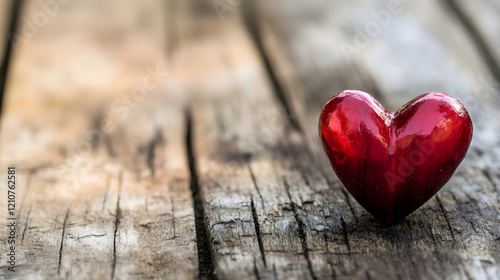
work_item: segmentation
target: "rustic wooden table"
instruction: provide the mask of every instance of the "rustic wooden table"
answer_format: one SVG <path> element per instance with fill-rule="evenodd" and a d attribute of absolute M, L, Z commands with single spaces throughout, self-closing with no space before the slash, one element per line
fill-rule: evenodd
<path fill-rule="evenodd" d="M 2 1 L 1 53 L 5 53 L 0 75 L 6 81 L 0 135 L 2 182 L 6 182 L 7 166 L 17 166 L 15 272 L 8 271 L 9 228 L 1 225 L 1 279 L 255 279 L 500 279 L 500 35 L 500 2 L 496 0 L 343 1 L 157 0 L 26 0 L 16 9 L 12 1 Z M 446 91 L 464 102 L 475 124 L 474 138 L 468 155 L 449 183 L 437 195 L 417 211 L 392 227 L 383 227 L 354 201 L 331 171 L 317 136 L 317 119 L 323 103 L 334 93 L 350 87 L 370 92 L 392 111 L 416 96 L 429 91 Z M 7 184 L 1 183 L 0 219 L 8 225 Z"/>

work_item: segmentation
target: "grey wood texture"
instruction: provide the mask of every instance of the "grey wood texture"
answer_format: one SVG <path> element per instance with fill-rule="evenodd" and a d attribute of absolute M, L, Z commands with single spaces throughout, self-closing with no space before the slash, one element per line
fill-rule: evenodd
<path fill-rule="evenodd" d="M 102 0 L 30 1 L 23 2 L 5 93 L 0 132 L 0 176 L 6 176 L 7 166 L 17 166 L 17 273 L 7 272 L 6 253 L 0 254 L 1 267 L 6 279 L 500 279 L 500 100 L 498 62 L 498 4 L 494 1 L 396 1 L 289 1 Z M 390 227 L 382 226 L 349 195 L 331 169 L 317 136 L 317 121 L 322 106 L 330 96 L 343 89 L 360 89 L 371 93 L 387 108 L 394 111 L 417 95 L 435 90 L 450 93 L 464 103 L 474 121 L 474 138 L 468 155 L 448 184 L 437 195 L 410 216 Z M 2 248 L 8 250 L 5 225 L 0 230 Z M 0 210 L 0 220 L 7 221 L 8 211 Z M 0 209 L 7 209 L 7 199 L 0 199 Z M 9 12 L 10 5 L 0 9 Z"/>

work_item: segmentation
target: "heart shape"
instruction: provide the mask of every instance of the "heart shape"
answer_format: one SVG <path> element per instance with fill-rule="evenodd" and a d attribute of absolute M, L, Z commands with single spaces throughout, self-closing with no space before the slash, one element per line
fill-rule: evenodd
<path fill-rule="evenodd" d="M 417 209 L 438 192 L 448 181 L 464 158 L 472 139 L 472 122 L 467 111 L 459 101 L 445 93 L 429 93 L 416 98 L 406 104 L 394 114 L 388 111 L 368 93 L 352 90 L 346 90 L 335 95 L 328 100 L 322 110 L 319 121 L 319 133 L 326 153 L 333 169 L 345 187 L 361 206 L 382 222 L 389 225 L 405 217 Z"/>

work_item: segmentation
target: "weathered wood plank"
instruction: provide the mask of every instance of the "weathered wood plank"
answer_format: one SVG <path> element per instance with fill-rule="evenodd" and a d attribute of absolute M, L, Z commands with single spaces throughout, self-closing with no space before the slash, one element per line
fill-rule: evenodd
<path fill-rule="evenodd" d="M 420 93 L 431 91 L 447 91 L 464 101 L 474 119 L 476 134 L 471 153 L 448 186 L 435 198 L 395 227 L 381 228 L 349 198 L 355 215 L 329 218 L 328 222 L 322 222 L 326 232 L 340 232 L 344 224 L 344 240 L 349 242 L 349 261 L 341 254 L 314 252 L 315 242 L 309 242 L 313 266 L 319 276 L 397 278 L 403 277 L 422 278 L 439 278 L 498 277 L 498 215 L 500 207 L 495 186 L 496 177 L 482 175 L 498 169 L 498 119 L 495 101 L 473 95 L 478 90 L 484 90 L 487 85 L 481 85 L 481 79 L 491 75 L 465 33 L 446 14 L 442 6 L 432 1 L 403 2 L 399 12 L 391 14 L 386 27 L 379 27 L 376 35 L 366 37 L 367 42 L 365 46 L 355 45 L 357 28 L 363 29 L 368 24 L 376 24 L 373 13 L 388 12 L 387 3 L 354 1 L 342 4 L 330 1 L 315 5 L 260 1 L 258 30 L 266 53 L 291 106 L 291 112 L 297 115 L 313 152 L 321 155 L 321 147 L 316 137 L 317 118 L 323 102 L 335 92 L 348 88 L 357 88 L 375 94 L 385 106 L 393 110 Z M 315 202 L 304 212 L 305 220 L 316 220 L 319 203 L 331 208 L 324 213 L 330 213 L 339 208 L 323 199 Z M 328 196 L 342 192 L 330 170 L 323 170 L 333 187 Z M 306 227 L 307 239 L 314 239 L 322 233 L 312 227 Z M 346 56 L 340 47 L 346 44 L 357 48 L 352 56 Z M 328 240 L 327 245 L 336 248 L 340 245 L 337 239 Z M 317 156 L 323 167 L 328 165 L 324 158 Z M 326 258 L 334 273 L 324 263 Z"/>
<path fill-rule="evenodd" d="M 307 261 L 303 254 L 303 249 L 299 233 L 299 228 L 282 180 L 273 170 L 283 158 L 276 155 L 281 137 L 288 130 L 284 113 L 274 96 L 259 56 L 246 30 L 238 12 L 226 15 L 221 22 L 210 5 L 199 7 L 192 1 L 183 1 L 179 12 L 185 21 L 181 26 L 181 39 L 175 56 L 174 69 L 175 76 L 190 77 L 182 82 L 183 91 L 190 93 L 190 100 L 193 124 L 193 144 L 198 170 L 199 185 L 204 194 L 206 215 L 205 222 L 212 245 L 214 269 L 220 279 L 279 279 L 292 278 L 311 279 Z"/>
<path fill-rule="evenodd" d="M 2 172 L 9 163 L 19 166 L 19 265 L 20 277 L 96 279 L 158 278 L 193 279 L 200 270 L 199 278 L 242 279 L 271 279 L 378 278 L 387 279 L 498 278 L 499 224 L 500 201 L 498 196 L 499 138 L 498 102 L 483 95 L 470 95 L 478 89 L 495 87 L 491 84 L 481 85 L 481 78 L 489 77 L 488 69 L 461 27 L 434 1 L 404 2 L 403 12 L 392 15 L 389 24 L 348 59 L 338 46 L 343 42 L 352 44 L 358 27 L 362 28 L 374 18 L 371 12 L 387 9 L 387 2 L 325 1 L 312 5 L 303 1 L 258 2 L 257 9 L 244 21 L 239 11 L 230 8 L 220 17 L 211 2 L 187 1 L 72 1 L 59 7 L 59 11 L 27 40 L 20 41 L 14 64 L 0 139 Z M 431 90 L 447 91 L 463 100 L 473 116 L 477 134 L 469 157 L 441 193 L 414 214 L 393 227 L 382 227 L 347 194 L 328 166 L 317 137 L 317 118 L 324 101 L 334 92 L 347 88 L 358 88 L 374 93 L 387 107 L 394 110 L 415 95 Z M 150 74 L 160 84 L 148 90 L 143 100 L 128 97 Z M 24 13 L 28 19 L 41 10 L 36 1 L 30 1 Z M 109 118 L 112 128 L 103 129 L 100 122 Z"/>
<path fill-rule="evenodd" d="M 7 166 L 14 165 L 18 168 L 19 225 L 17 235 L 18 273 L 7 272 L 5 254 L 2 254 L 2 271 L 8 277 L 31 278 L 109 279 L 162 278 L 193 279 L 198 274 L 193 205 L 189 185 L 189 174 L 184 137 L 186 132 L 183 104 L 172 85 L 168 82 L 166 46 L 164 22 L 167 11 L 161 1 L 74 1 L 52 7 L 54 13 L 50 14 L 40 6 L 39 1 L 28 1 L 22 17 L 29 21 L 44 14 L 48 19 L 45 24 L 34 24 L 33 33 L 20 43 L 14 57 L 2 122 L 1 145 L 1 164 L 3 177 Z M 2 199 L 0 207 L 6 210 L 6 200 Z M 7 249 L 6 240 L 2 239 L 2 246 Z M 7 212 L 2 211 L 1 217 L 5 220 Z M 29 28 L 26 21 L 20 28 Z M 2 237 L 7 232 L 2 226 Z"/>

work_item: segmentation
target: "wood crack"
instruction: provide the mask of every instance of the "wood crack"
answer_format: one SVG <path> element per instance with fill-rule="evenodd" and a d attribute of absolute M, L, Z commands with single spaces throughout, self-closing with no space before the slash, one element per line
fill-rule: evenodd
<path fill-rule="evenodd" d="M 164 140 L 160 130 L 156 130 L 154 137 L 151 140 L 148 144 L 147 149 L 147 157 L 146 161 L 147 165 L 151 172 L 151 176 L 154 177 L 155 173 L 155 160 L 157 147 L 163 144 Z"/>
<path fill-rule="evenodd" d="M 20 217 L 23 212 L 24 207 L 23 207 L 31 185 L 32 179 L 32 178 L 34 171 L 30 171 L 27 175 L 24 193 L 20 201 L 20 207 L 18 216 Z"/>
<path fill-rule="evenodd" d="M 256 263 L 256 259 L 254 257 L 253 266 L 253 271 L 255 276 L 257 280 L 260 280 L 261 278 L 258 271 Z"/>
<path fill-rule="evenodd" d="M 500 203 L 500 191 L 497 185 L 494 181 L 493 178 L 488 170 L 484 169 L 481 170 L 482 173 L 486 178 L 493 188 L 497 195 L 497 199 L 499 200 Z"/>
<path fill-rule="evenodd" d="M 117 198 L 117 200 L 115 218 L 115 223 L 113 241 L 113 248 L 112 263 L 111 278 L 112 280 L 114 279 L 117 260 L 116 252 L 118 231 L 120 225 L 121 219 L 120 197 L 121 192 L 123 185 L 123 172 L 121 172 L 119 176 L 119 188 Z"/>
<path fill-rule="evenodd" d="M 21 244 L 22 244 L 25 238 L 25 234 L 28 227 L 30 217 L 31 213 L 31 207 L 28 211 L 28 212 L 26 220 L 24 229 L 22 233 Z"/>
<path fill-rule="evenodd" d="M 186 150 L 190 174 L 190 185 L 194 207 L 195 225 L 197 245 L 198 254 L 199 278 L 202 279 L 217 279 L 217 275 L 215 273 L 215 268 L 214 253 L 211 247 L 211 237 L 206 220 L 205 211 L 205 204 L 202 192 L 199 183 L 196 166 L 196 160 L 193 145 L 193 126 L 191 113 L 188 109 L 186 112 Z"/>
<path fill-rule="evenodd" d="M 88 235 L 80 236 L 76 238 L 78 240 L 91 237 L 103 237 L 107 235 L 105 234 L 90 234 Z"/>
<path fill-rule="evenodd" d="M 287 97 L 283 88 L 272 65 L 268 55 L 264 47 L 261 39 L 255 17 L 255 7 L 249 1 L 244 4 L 246 6 L 243 10 L 244 12 L 244 21 L 248 31 L 253 40 L 264 65 L 266 72 L 274 90 L 273 91 L 276 97 L 282 105 L 284 109 L 289 121 L 292 128 L 296 130 L 302 134 L 304 133 L 299 123 L 296 115 L 287 99 Z"/>
<path fill-rule="evenodd" d="M 63 224 L 63 228 L 62 230 L 60 246 L 59 250 L 58 265 L 58 274 L 60 274 L 60 271 L 62 259 L 62 254 L 63 250 L 64 242 L 65 231 L 69 214 L 69 209 L 67 209 Z M 23 235 L 24 237 L 24 234 Z"/>
<path fill-rule="evenodd" d="M 443 215 L 447 223 L 447 225 L 453 240 L 456 241 L 455 236 L 453 232 L 453 228 L 452 227 L 449 219 L 444 208 L 440 199 L 438 195 L 436 195 L 436 198 L 437 200 Z"/>
<path fill-rule="evenodd" d="M 108 173 L 106 180 L 106 186 L 103 194 L 102 207 L 102 211 L 104 211 L 108 195 L 111 182 L 111 177 Z"/>
<path fill-rule="evenodd" d="M 250 174 L 251 176 L 252 181 L 257 192 L 261 200 L 263 206 L 264 212 L 265 210 L 265 203 L 262 195 L 256 181 L 255 175 L 251 167 L 249 162 L 247 162 L 247 166 Z M 253 205 L 253 201 L 252 199 L 252 203 Z"/>
<path fill-rule="evenodd" d="M 290 194 L 288 182 L 284 178 L 284 183 L 286 190 L 288 196 L 292 207 L 292 211 L 294 215 L 294 217 L 298 225 L 298 229 L 299 237 L 301 240 L 302 248 L 304 252 L 304 256 L 306 260 L 309 272 L 313 280 L 317 280 L 318 279 L 315 275 L 312 267 L 312 263 L 310 259 L 308 246 L 307 245 L 307 238 L 305 230 L 305 225 L 299 215 L 298 211 L 297 206 L 292 200 L 291 194 Z"/>
<path fill-rule="evenodd" d="M 349 194 L 347 192 L 342 185 L 340 188 L 349 207 L 354 219 L 356 223 L 358 223 L 358 219 L 356 215 L 353 207 L 351 203 L 349 198 Z"/>
<path fill-rule="evenodd" d="M 260 227 L 260 223 L 259 223 L 257 214 L 253 199 L 251 199 L 251 207 L 252 213 L 255 229 L 257 239 L 261 256 L 263 262 L 265 267 L 267 267 L 267 263 L 266 261 L 264 248 L 263 244 L 261 231 Z"/>
<path fill-rule="evenodd" d="M 343 231 L 344 241 L 348 250 L 348 253 L 351 254 L 351 248 L 348 236 L 348 233 L 346 224 L 342 216 L 341 217 L 341 224 Z"/>
<path fill-rule="evenodd" d="M 462 218 L 462 219 L 470 224 L 474 232 L 475 233 L 477 234 L 478 232 L 472 220 L 467 217 L 464 215 L 464 211 L 463 207 L 459 201 L 457 199 L 454 193 L 453 192 L 449 192 L 451 196 L 457 205 L 459 212 L 460 210 L 460 214 Z"/>

